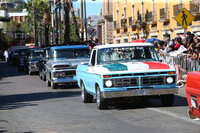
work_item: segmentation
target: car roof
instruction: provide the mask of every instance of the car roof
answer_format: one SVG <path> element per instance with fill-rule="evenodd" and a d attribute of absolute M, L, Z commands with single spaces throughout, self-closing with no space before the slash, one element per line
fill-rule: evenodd
<path fill-rule="evenodd" d="M 62 49 L 75 49 L 86 48 L 90 48 L 86 45 L 68 45 L 64 46 L 56 46 L 49 48 L 53 50 Z"/>
<path fill-rule="evenodd" d="M 33 50 L 33 51 L 36 50 L 46 50 L 43 48 L 31 48 L 30 51 Z"/>
<path fill-rule="evenodd" d="M 153 46 L 153 44 L 149 43 L 124 43 L 120 44 L 112 44 L 100 45 L 93 47 L 96 49 L 108 48 L 119 47 L 124 47 L 137 46 Z"/>

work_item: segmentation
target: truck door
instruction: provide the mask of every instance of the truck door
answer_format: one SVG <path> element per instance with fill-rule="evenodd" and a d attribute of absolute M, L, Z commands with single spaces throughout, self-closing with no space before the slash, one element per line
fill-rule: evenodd
<path fill-rule="evenodd" d="M 88 72 L 87 79 L 86 77 L 85 85 L 89 90 L 93 92 L 94 90 L 92 89 L 95 89 L 95 83 L 94 79 L 96 78 L 96 75 L 94 71 L 94 68 L 96 64 L 96 54 L 97 54 L 96 50 L 93 50 L 91 56 L 87 72 Z"/>

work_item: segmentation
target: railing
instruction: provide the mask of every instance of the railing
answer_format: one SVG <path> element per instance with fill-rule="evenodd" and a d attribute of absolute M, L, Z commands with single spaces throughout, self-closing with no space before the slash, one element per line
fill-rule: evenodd
<path fill-rule="evenodd" d="M 200 71 L 200 59 L 197 59 L 195 60 L 191 58 L 186 55 L 173 56 L 166 55 L 159 58 L 162 59 L 163 63 L 165 63 L 175 66 L 177 73 L 178 80 L 184 80 L 184 79 L 188 72 L 195 71 Z"/>

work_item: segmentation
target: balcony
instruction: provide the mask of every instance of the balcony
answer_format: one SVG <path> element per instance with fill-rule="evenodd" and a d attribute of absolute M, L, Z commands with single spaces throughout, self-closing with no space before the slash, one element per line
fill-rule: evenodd
<path fill-rule="evenodd" d="M 182 10 L 183 6 L 183 4 L 176 4 L 178 5 L 174 5 L 173 8 L 174 12 L 174 16 L 178 16 L 176 15 Z"/>
<path fill-rule="evenodd" d="M 200 4 L 196 2 L 192 1 L 190 1 L 190 12 L 191 12 L 193 16 L 199 16 L 200 14 Z"/>

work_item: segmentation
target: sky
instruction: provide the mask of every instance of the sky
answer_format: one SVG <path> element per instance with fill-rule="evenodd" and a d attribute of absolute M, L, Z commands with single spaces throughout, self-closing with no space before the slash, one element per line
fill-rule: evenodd
<path fill-rule="evenodd" d="M 102 7 L 102 0 L 98 0 L 94 1 L 90 0 L 85 0 L 86 2 L 86 10 L 87 16 L 95 15 L 100 14 Z M 78 2 L 74 2 L 74 7 L 76 8 L 80 8 L 80 0 L 76 1 Z"/>
<path fill-rule="evenodd" d="M 85 0 L 86 2 L 86 7 L 87 11 L 86 9 L 87 16 L 95 15 L 100 14 L 102 7 L 102 0 L 94 0 L 96 1 L 89 0 Z M 80 0 L 76 1 L 78 2 L 74 2 L 74 7 L 76 8 L 80 8 Z M 24 0 L 26 1 L 28 0 Z"/>

